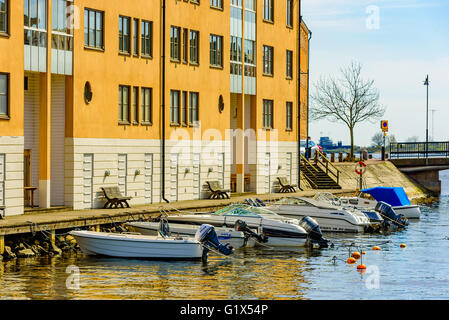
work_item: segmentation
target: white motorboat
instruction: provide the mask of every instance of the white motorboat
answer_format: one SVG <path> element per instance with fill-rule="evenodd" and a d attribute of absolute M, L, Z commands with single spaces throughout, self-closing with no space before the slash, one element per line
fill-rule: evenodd
<path fill-rule="evenodd" d="M 352 206 L 361 210 L 371 210 L 375 208 L 378 202 L 382 201 L 392 206 L 392 207 L 397 214 L 401 214 L 408 219 L 419 219 L 421 214 L 420 206 L 416 205 L 412 205 L 405 192 L 402 187 L 396 187 L 392 188 L 388 187 L 375 187 L 377 188 L 364 189 L 356 197 L 341 197 L 340 200 L 342 205 L 348 206 Z"/>
<path fill-rule="evenodd" d="M 300 219 L 305 216 L 309 216 L 317 221 L 320 227 L 323 232 L 346 232 L 355 233 L 364 232 L 369 230 L 373 230 L 374 225 L 364 213 L 354 208 L 345 208 L 319 198 L 291 197 L 287 197 L 271 204 L 266 205 L 268 209 L 284 217 Z"/>
<path fill-rule="evenodd" d="M 200 259 L 203 254 L 203 248 L 201 243 L 193 238 L 176 238 L 174 237 L 166 238 L 159 236 L 153 236 L 132 234 L 120 233 L 113 233 L 86 231 L 71 231 L 70 234 L 74 236 L 83 253 L 90 255 L 100 255 L 127 258 L 142 258 L 165 259 Z"/>
<path fill-rule="evenodd" d="M 258 230 L 258 234 L 262 234 L 266 239 L 265 245 L 272 246 L 305 246 L 308 242 L 309 234 L 304 227 L 314 231 L 314 241 L 320 242 L 328 244 L 321 236 L 321 232 L 318 225 L 306 226 L 311 220 L 301 222 L 296 219 L 288 219 L 264 208 L 253 207 L 243 204 L 233 204 L 215 212 L 198 214 L 170 215 L 166 218 L 169 223 L 201 225 L 205 223 L 210 224 L 216 227 L 227 227 L 233 228 L 238 220 L 243 221 L 249 228 Z"/>
<path fill-rule="evenodd" d="M 229 243 L 229 245 L 235 248 L 246 247 L 254 247 L 255 243 L 255 239 L 246 237 L 244 233 L 230 228 L 220 228 L 216 227 L 215 230 L 217 234 L 219 241 L 225 243 Z M 158 235 L 160 227 L 160 222 L 149 222 L 139 221 L 137 222 L 129 222 L 125 224 L 129 229 L 131 231 L 139 233 L 145 235 Z M 169 223 L 169 231 L 171 235 L 178 236 L 186 236 L 191 237 L 195 236 L 199 226 L 193 225 L 181 224 L 173 223 Z"/>

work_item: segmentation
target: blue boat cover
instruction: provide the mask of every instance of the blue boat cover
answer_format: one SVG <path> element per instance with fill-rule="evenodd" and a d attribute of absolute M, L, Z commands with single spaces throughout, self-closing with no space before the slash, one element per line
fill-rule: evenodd
<path fill-rule="evenodd" d="M 362 190 L 362 192 L 370 194 L 377 201 L 382 201 L 392 206 L 404 206 L 411 205 L 411 203 L 407 196 L 407 195 L 402 187 L 376 187 Z"/>

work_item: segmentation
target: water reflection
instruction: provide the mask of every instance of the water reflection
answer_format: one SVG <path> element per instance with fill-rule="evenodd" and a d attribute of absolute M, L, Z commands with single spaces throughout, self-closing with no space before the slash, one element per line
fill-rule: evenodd
<path fill-rule="evenodd" d="M 423 208 L 421 221 L 411 221 L 408 229 L 388 236 L 372 235 L 330 234 L 326 235 L 334 244 L 334 248 L 321 250 L 258 248 L 240 249 L 233 258 L 211 255 L 207 264 L 197 261 L 157 261 L 92 257 L 73 253 L 59 257 L 47 257 L 20 259 L 0 263 L 0 298 L 5 299 L 411 299 L 449 299 L 449 267 L 446 263 L 449 253 L 449 197 L 442 197 L 441 202 Z M 356 249 L 368 251 L 363 258 L 364 265 L 377 267 L 380 275 L 380 288 L 368 289 L 366 282 L 371 275 L 368 271 L 364 273 L 357 272 L 356 265 L 349 266 L 346 262 L 349 252 Z M 70 274 L 65 272 L 70 265 L 78 266 L 80 273 L 80 289 L 76 290 L 67 288 L 66 282 Z M 373 245 L 381 245 L 382 251 L 371 251 Z M 399 249 L 399 243 L 407 243 L 407 249 Z"/>

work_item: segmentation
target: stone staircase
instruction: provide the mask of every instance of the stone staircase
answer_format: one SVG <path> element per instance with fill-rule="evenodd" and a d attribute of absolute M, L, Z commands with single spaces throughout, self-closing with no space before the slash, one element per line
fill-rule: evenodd
<path fill-rule="evenodd" d="M 342 189 L 338 182 L 340 173 L 338 169 L 330 163 L 330 162 L 323 154 L 320 160 L 319 154 L 313 159 L 306 160 L 302 155 L 301 158 L 301 170 L 304 177 L 313 189 Z"/>

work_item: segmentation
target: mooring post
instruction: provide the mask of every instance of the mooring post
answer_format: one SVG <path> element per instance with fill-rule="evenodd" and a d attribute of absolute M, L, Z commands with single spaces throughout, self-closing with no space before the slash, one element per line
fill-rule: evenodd
<path fill-rule="evenodd" d="M 53 247 L 54 245 L 55 247 L 55 230 L 51 230 L 50 233 L 50 241 Z"/>
<path fill-rule="evenodd" d="M 0 235 L 0 254 L 2 255 L 4 254 L 5 244 L 5 237 L 4 235 Z"/>

